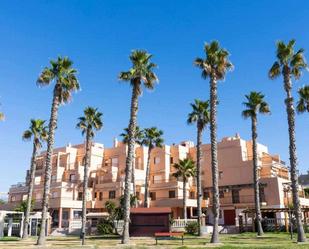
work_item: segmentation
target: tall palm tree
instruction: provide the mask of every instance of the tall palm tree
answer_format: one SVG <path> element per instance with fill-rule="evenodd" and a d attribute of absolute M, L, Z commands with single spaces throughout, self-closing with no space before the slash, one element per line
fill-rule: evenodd
<path fill-rule="evenodd" d="M 88 184 L 88 169 L 90 166 L 91 149 L 92 141 L 95 135 L 95 131 L 97 131 L 101 129 L 103 125 L 102 118 L 101 118 L 103 114 L 100 111 L 99 113 L 97 108 L 89 107 L 84 108 L 84 116 L 78 118 L 78 122 L 76 127 L 82 131 L 82 135 L 86 136 L 85 142 L 86 148 L 85 158 L 84 173 L 83 187 L 82 208 L 82 226 L 81 231 L 82 245 L 86 244 L 85 243 L 85 236 L 86 216 L 86 195 Z"/>
<path fill-rule="evenodd" d="M 186 206 L 187 200 L 187 188 L 186 190 L 187 183 L 190 177 L 194 177 L 196 174 L 196 166 L 193 160 L 188 158 L 187 158 L 183 160 L 179 160 L 179 162 L 174 164 L 173 166 L 176 170 L 177 171 L 173 173 L 173 176 L 178 179 L 181 178 L 183 182 L 183 217 L 186 221 L 187 217 L 187 204 Z"/>
<path fill-rule="evenodd" d="M 31 119 L 30 121 L 30 125 L 28 130 L 24 131 L 22 138 L 24 141 L 28 141 L 32 139 L 33 139 L 33 147 L 30 166 L 29 182 L 29 186 L 28 190 L 25 216 L 25 220 L 23 228 L 23 239 L 28 238 L 28 233 L 29 219 L 31 208 L 32 197 L 34 185 L 34 181 L 36 169 L 36 161 L 35 161 L 39 150 L 42 146 L 42 143 L 46 141 L 47 139 L 47 127 L 45 124 L 46 121 L 39 119 Z"/>
<path fill-rule="evenodd" d="M 158 130 L 158 128 L 156 127 L 153 127 L 149 128 L 145 128 L 143 131 L 143 136 L 142 143 L 140 144 L 147 146 L 148 148 L 148 153 L 146 169 L 145 189 L 144 200 L 144 207 L 148 207 L 149 188 L 150 168 L 150 162 L 151 154 L 152 150 L 156 147 L 160 147 L 159 148 L 163 147 L 164 139 L 162 138 L 163 132 L 162 130 Z"/>
<path fill-rule="evenodd" d="M 211 243 L 219 243 L 219 232 L 218 227 L 220 206 L 219 199 L 218 172 L 217 147 L 217 105 L 218 101 L 217 94 L 217 80 L 223 80 L 227 71 L 232 70 L 233 66 L 229 59 L 229 52 L 221 47 L 217 41 L 213 41 L 209 44 L 205 43 L 204 50 L 205 54 L 205 58 L 196 58 L 194 62 L 195 65 L 203 71 L 201 75 L 203 79 L 210 78 L 210 125 L 211 147 L 211 158 L 212 172 L 213 194 L 213 212 L 214 216 L 213 227 L 213 231 L 211 239 Z"/>
<path fill-rule="evenodd" d="M 257 113 L 265 114 L 269 114 L 270 110 L 268 104 L 265 102 L 263 93 L 252 91 L 249 95 L 245 95 L 247 101 L 242 103 L 245 107 L 245 110 L 242 111 L 242 116 L 245 118 L 251 118 L 252 145 L 253 159 L 253 175 L 254 187 L 255 207 L 257 226 L 257 231 L 259 236 L 263 235 L 263 230 L 261 222 L 262 217 L 261 216 L 259 189 L 258 161 L 257 150 Z"/>
<path fill-rule="evenodd" d="M 309 87 L 308 85 L 303 87 L 298 90 L 299 97 L 299 101 L 297 103 L 297 112 L 300 113 L 309 112 Z"/>
<path fill-rule="evenodd" d="M 198 226 L 198 234 L 200 237 L 201 233 L 201 216 L 202 212 L 201 205 L 202 198 L 201 177 L 201 163 L 202 153 L 201 149 L 202 141 L 202 133 L 204 129 L 209 122 L 210 120 L 209 105 L 209 101 L 204 101 L 196 99 L 195 98 L 194 103 L 191 103 L 192 111 L 188 116 L 187 123 L 190 124 L 196 123 L 197 127 L 197 146 L 196 159 L 197 157 L 196 165 L 197 171 L 196 175 L 197 183 L 197 204 Z"/>
<path fill-rule="evenodd" d="M 153 71 L 157 66 L 151 62 L 152 55 L 143 50 L 133 50 L 130 56 L 130 59 L 132 66 L 128 71 L 122 72 L 118 75 L 120 80 L 129 82 L 132 87 L 132 91 L 130 113 L 130 119 L 128 127 L 128 154 L 126 159 L 125 182 L 125 187 L 124 198 L 125 202 L 124 211 L 124 226 L 122 240 L 123 245 L 129 243 L 129 231 L 130 209 L 130 183 L 132 176 L 132 172 L 131 168 L 134 155 L 135 135 L 137 119 L 138 105 L 138 99 L 142 92 L 142 85 L 149 89 L 153 89 L 158 79 L 156 75 Z"/>
<path fill-rule="evenodd" d="M 133 191 L 133 195 L 136 196 L 136 188 L 135 171 L 135 155 L 134 158 L 132 162 L 132 175 Z M 135 144 L 141 144 L 141 139 L 142 141 L 143 134 L 142 130 L 140 130 L 139 126 L 136 126 L 135 137 Z M 128 144 L 128 137 L 129 137 L 128 133 L 129 129 L 127 128 L 125 128 L 123 133 L 120 134 L 120 135 L 122 138 L 123 143 Z M 137 205 L 137 202 L 136 203 Z"/>
<path fill-rule="evenodd" d="M 283 77 L 284 89 L 286 93 L 286 97 L 285 101 L 287 117 L 288 121 L 289 141 L 290 166 L 291 184 L 293 196 L 293 201 L 294 211 L 296 218 L 297 227 L 298 235 L 298 242 L 302 242 L 306 240 L 302 222 L 302 216 L 298 192 L 297 156 L 296 149 L 295 126 L 295 112 L 292 94 L 292 78 L 293 76 L 296 80 L 300 78 L 303 70 L 307 68 L 307 65 L 303 54 L 305 50 L 301 49 L 295 52 L 294 50 L 295 40 L 291 40 L 286 44 L 282 41 L 277 42 L 276 55 L 277 59 L 274 63 L 269 71 L 269 75 L 270 79 L 274 79 L 282 75 Z"/>
<path fill-rule="evenodd" d="M 59 105 L 67 103 L 71 100 L 72 92 L 79 90 L 79 84 L 78 80 L 76 76 L 77 72 L 72 66 L 73 62 L 67 57 L 59 57 L 55 60 L 50 60 L 50 67 L 44 68 L 38 78 L 37 83 L 40 86 L 47 86 L 55 82 L 53 93 L 53 97 L 50 116 L 48 136 L 47 145 L 46 160 L 45 171 L 44 190 L 42 204 L 42 216 L 40 233 L 37 242 L 38 245 L 42 245 L 45 244 L 46 219 L 47 219 L 48 206 L 50 191 L 51 176 L 52 164 L 52 154 L 53 150 L 55 129 L 57 128 L 57 124 L 58 114 Z"/>

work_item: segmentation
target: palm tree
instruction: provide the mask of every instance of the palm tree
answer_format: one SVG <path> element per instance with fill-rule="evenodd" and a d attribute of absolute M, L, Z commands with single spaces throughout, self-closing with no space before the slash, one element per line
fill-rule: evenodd
<path fill-rule="evenodd" d="M 255 207 L 257 227 L 258 234 L 259 236 L 263 235 L 263 230 L 261 222 L 262 217 L 261 216 L 260 204 L 259 187 L 258 163 L 257 148 L 257 113 L 265 114 L 269 114 L 270 110 L 268 104 L 265 102 L 263 93 L 258 92 L 250 92 L 250 95 L 245 95 L 246 99 L 246 102 L 242 102 L 246 109 L 242 111 L 242 116 L 245 118 L 251 118 L 252 143 L 253 163 L 253 175 L 254 187 Z"/>
<path fill-rule="evenodd" d="M 32 139 L 33 137 L 33 147 L 30 166 L 30 170 L 29 185 L 26 205 L 25 220 L 23 228 L 23 239 L 28 238 L 28 233 L 29 219 L 31 208 L 32 197 L 34 185 L 34 181 L 36 169 L 36 161 L 35 161 L 39 150 L 42 146 L 42 142 L 45 142 L 47 139 L 47 127 L 45 124 L 46 121 L 39 119 L 31 119 L 29 129 L 24 132 L 22 136 L 22 140 L 28 141 Z"/>
<path fill-rule="evenodd" d="M 129 231 L 130 209 L 130 183 L 132 176 L 132 172 L 131 168 L 134 155 L 135 135 L 137 119 L 138 105 L 138 98 L 142 92 L 142 85 L 149 89 L 153 89 L 158 79 L 156 75 L 153 71 L 157 66 L 150 61 L 152 56 L 152 55 L 143 50 L 135 50 L 130 54 L 130 59 L 132 63 L 132 67 L 127 71 L 120 73 L 119 78 L 120 80 L 129 82 L 132 87 L 132 91 L 130 113 L 130 119 L 128 129 L 128 154 L 126 159 L 125 182 L 125 187 L 124 198 L 125 202 L 124 211 L 124 226 L 122 240 L 123 245 L 129 243 Z"/>
<path fill-rule="evenodd" d="M 162 130 L 158 130 L 155 126 L 150 128 L 145 128 L 143 132 L 143 138 L 141 144 L 147 146 L 148 148 L 148 153 L 146 169 L 145 189 L 144 200 L 144 207 L 148 207 L 149 188 L 150 168 L 150 164 L 151 154 L 152 150 L 156 147 L 160 147 L 159 148 L 163 147 L 164 139 L 162 138 L 163 132 Z"/>
<path fill-rule="evenodd" d="M 135 143 L 137 144 L 141 144 L 142 136 L 143 138 L 143 133 L 140 129 L 139 126 L 136 126 L 135 137 Z M 132 162 L 132 175 L 133 191 L 133 195 L 136 196 L 136 189 L 135 172 L 135 161 L 134 159 Z M 128 137 L 129 137 L 128 133 L 129 129 L 127 128 L 125 128 L 123 133 L 120 134 L 120 135 L 122 138 L 123 143 L 128 144 Z M 135 159 L 135 157 L 133 158 Z M 136 203 L 137 205 L 137 202 Z"/>
<path fill-rule="evenodd" d="M 190 177 L 194 177 L 196 174 L 196 166 L 193 160 L 188 158 L 187 158 L 183 160 L 179 160 L 179 162 L 174 164 L 173 166 L 176 170 L 177 171 L 172 174 L 177 179 L 181 178 L 183 182 L 183 216 L 186 221 L 187 219 L 187 204 L 186 206 L 187 200 L 187 194 L 186 185 Z"/>
<path fill-rule="evenodd" d="M 2 121 L 6 118 L 5 117 L 4 113 L 0 112 L 0 121 Z M 0 105 L 1 105 L 1 104 L 0 103 Z"/>
<path fill-rule="evenodd" d="M 84 108 L 84 116 L 78 118 L 78 122 L 76 127 L 82 131 L 82 135 L 86 136 L 85 144 L 86 146 L 85 160 L 84 171 L 83 189 L 82 206 L 82 226 L 81 231 L 82 245 L 86 244 L 85 243 L 85 236 L 86 216 L 86 193 L 88 185 L 88 169 L 90 166 L 91 149 L 92 141 L 95 135 L 95 131 L 97 131 L 101 129 L 103 125 L 102 119 L 101 118 L 103 114 L 100 111 L 99 113 L 97 108 L 89 107 Z"/>
<path fill-rule="evenodd" d="M 42 204 L 42 216 L 40 233 L 37 242 L 38 245 L 42 245 L 45 244 L 46 221 L 47 217 L 49 197 L 50 193 L 51 174 L 52 166 L 52 156 L 54 140 L 55 129 L 57 128 L 57 120 L 59 105 L 67 103 L 70 101 L 73 91 L 79 90 L 79 84 L 78 80 L 76 76 L 77 71 L 72 67 L 73 62 L 67 57 L 58 57 L 57 60 L 50 60 L 50 67 L 44 68 L 38 78 L 37 83 L 40 86 L 47 86 L 54 82 L 55 84 L 53 91 L 53 97 L 50 116 L 49 125 L 47 145 L 46 160 L 45 172 L 44 189 Z"/>
<path fill-rule="evenodd" d="M 292 94 L 292 78 L 293 76 L 296 80 L 300 78 L 303 70 L 307 68 L 307 65 L 303 54 L 305 50 L 299 49 L 296 53 L 294 50 L 295 40 L 291 40 L 286 44 L 282 41 L 277 42 L 277 46 L 276 55 L 277 59 L 274 63 L 269 71 L 269 75 L 270 79 L 274 79 L 282 75 L 283 77 L 284 89 L 286 93 L 286 97 L 285 101 L 287 117 L 288 121 L 289 141 L 290 168 L 291 182 L 293 197 L 294 212 L 296 217 L 297 228 L 298 234 L 298 242 L 302 242 L 306 240 L 302 223 L 302 216 L 298 192 L 297 157 L 296 149 L 295 126 L 295 112 Z"/>
<path fill-rule="evenodd" d="M 197 127 L 197 149 L 196 156 L 197 160 L 196 164 L 197 172 L 196 176 L 197 180 L 197 204 L 198 226 L 198 234 L 200 237 L 201 233 L 201 216 L 202 212 L 201 207 L 202 196 L 201 179 L 201 162 L 202 154 L 201 150 L 202 140 L 202 133 L 204 129 L 209 122 L 210 121 L 209 106 L 209 101 L 203 101 L 196 99 L 195 98 L 194 103 L 191 103 L 192 111 L 188 116 L 187 123 L 190 124 L 196 123 Z"/>
<path fill-rule="evenodd" d="M 309 112 L 309 87 L 308 85 L 303 87 L 298 90 L 299 97 L 299 101 L 297 103 L 297 112 L 300 113 Z"/>
<path fill-rule="evenodd" d="M 213 212 L 214 216 L 213 227 L 213 231 L 211 239 L 211 243 L 219 243 L 219 233 L 218 229 L 219 215 L 220 206 L 219 199 L 218 172 L 217 147 L 217 105 L 218 101 L 217 94 L 217 80 L 223 80 L 227 71 L 232 70 L 233 66 L 229 59 L 229 52 L 221 47 L 217 41 L 213 41 L 209 44 L 206 43 L 204 47 L 205 57 L 204 59 L 200 58 L 195 59 L 194 64 L 203 71 L 201 75 L 203 79 L 210 78 L 210 125 L 211 147 L 211 158 L 212 172 L 213 194 Z"/>

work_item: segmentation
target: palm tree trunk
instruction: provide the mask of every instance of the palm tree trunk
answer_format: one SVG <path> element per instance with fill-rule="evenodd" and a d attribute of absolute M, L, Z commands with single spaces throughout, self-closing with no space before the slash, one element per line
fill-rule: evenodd
<path fill-rule="evenodd" d="M 136 196 L 136 185 L 135 180 L 136 182 L 135 177 L 135 154 L 133 159 L 132 166 L 132 179 L 133 191 L 133 195 Z M 137 202 L 136 203 L 137 205 Z"/>
<path fill-rule="evenodd" d="M 37 245 L 44 245 L 46 240 L 46 221 L 48 217 L 47 215 L 48 213 L 49 198 L 50 192 L 51 177 L 52 167 L 52 155 L 53 151 L 54 139 L 55 130 L 57 126 L 57 120 L 59 104 L 58 89 L 58 85 L 56 84 L 53 95 L 53 99 L 52 103 L 50 120 L 49 125 L 49 130 L 47 144 L 46 160 L 45 171 L 44 188 L 42 204 L 42 210 L 41 227 L 39 236 L 37 241 Z"/>
<path fill-rule="evenodd" d="M 197 181 L 197 207 L 198 225 L 198 236 L 201 236 L 201 220 L 202 210 L 201 206 L 202 198 L 201 179 L 201 153 L 202 135 L 202 129 L 197 124 L 197 173 L 196 177 Z"/>
<path fill-rule="evenodd" d="M 137 120 L 138 104 L 138 99 L 139 93 L 138 89 L 139 85 L 138 86 L 136 82 L 133 86 L 132 92 L 131 103 L 130 118 L 128 136 L 129 134 L 128 143 L 128 154 L 126 159 L 125 178 L 124 204 L 124 223 L 122 240 L 122 244 L 128 244 L 129 242 L 129 233 L 130 211 L 130 185 L 132 177 L 132 162 L 134 157 L 135 137 L 136 124 Z"/>
<path fill-rule="evenodd" d="M 186 185 L 186 181 L 187 180 L 183 179 L 183 215 L 185 222 L 187 219 L 187 204 L 186 206 L 187 200 L 187 196 Z"/>
<path fill-rule="evenodd" d="M 302 242 L 306 241 L 305 235 L 302 222 L 302 216 L 298 191 L 299 187 L 298 185 L 297 162 L 296 148 L 295 127 L 295 112 L 293 104 L 293 98 L 291 92 L 292 88 L 292 84 L 290 75 L 289 68 L 285 67 L 284 70 L 284 86 L 287 96 L 285 102 L 288 121 L 289 141 L 290 166 L 291 185 L 292 189 L 294 211 L 297 225 L 298 237 L 297 241 Z"/>
<path fill-rule="evenodd" d="M 218 174 L 217 148 L 217 123 L 216 118 L 217 112 L 216 108 L 217 104 L 217 84 L 216 75 L 212 73 L 210 83 L 210 125 L 211 147 L 211 159 L 212 173 L 213 195 L 213 213 L 214 217 L 213 224 L 213 231 L 211 239 L 211 243 L 219 243 L 219 232 L 218 228 L 219 218 L 219 212 L 220 208 L 219 197 Z"/>
<path fill-rule="evenodd" d="M 263 231 L 261 223 L 261 218 L 262 220 L 261 213 L 260 205 L 259 186 L 258 166 L 257 149 L 257 119 L 256 117 L 252 117 L 252 142 L 253 162 L 253 173 L 254 187 L 255 207 L 257 230 L 259 236 L 263 235 Z"/>
<path fill-rule="evenodd" d="M 25 216 L 25 220 L 23 228 L 23 239 L 27 239 L 28 237 L 28 233 L 29 219 L 31 208 L 32 201 L 32 197 L 34 185 L 34 181 L 36 169 L 36 164 L 35 160 L 37 155 L 37 151 L 36 138 L 34 138 L 33 146 L 33 150 L 31 160 L 30 173 L 30 177 L 28 193 L 27 198 L 27 206 Z"/>
<path fill-rule="evenodd" d="M 86 202 L 88 183 L 88 169 L 90 165 L 90 160 L 91 144 L 91 140 L 90 131 L 88 128 L 86 136 L 86 150 L 85 161 L 84 170 L 83 189 L 82 208 L 82 224 L 81 233 L 82 245 L 85 245 L 86 221 L 86 210 L 87 210 L 86 206 Z"/>
<path fill-rule="evenodd" d="M 150 167 L 151 151 L 152 150 L 149 146 L 148 148 L 148 154 L 146 170 L 145 188 L 144 203 L 144 207 L 148 207 L 149 188 L 149 183 L 150 171 Z"/>

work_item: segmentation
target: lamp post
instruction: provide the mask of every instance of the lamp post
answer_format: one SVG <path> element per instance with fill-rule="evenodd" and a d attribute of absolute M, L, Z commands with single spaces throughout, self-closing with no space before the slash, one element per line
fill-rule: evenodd
<path fill-rule="evenodd" d="M 289 201 L 289 193 L 291 190 L 291 188 L 290 183 L 284 183 L 286 184 L 282 184 L 284 185 L 284 189 L 283 189 L 286 195 L 288 211 L 289 216 L 290 232 L 290 237 L 292 241 L 293 238 L 293 227 L 292 214 Z"/>

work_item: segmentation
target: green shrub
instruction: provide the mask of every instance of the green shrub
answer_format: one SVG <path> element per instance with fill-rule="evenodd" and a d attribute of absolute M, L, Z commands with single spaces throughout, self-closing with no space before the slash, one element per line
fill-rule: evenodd
<path fill-rule="evenodd" d="M 97 226 L 97 230 L 100 235 L 111 234 L 115 233 L 114 232 L 114 226 L 113 221 L 112 221 L 108 219 L 101 219 L 98 224 Z"/>
<path fill-rule="evenodd" d="M 198 230 L 198 223 L 195 221 L 190 221 L 192 222 L 187 222 L 185 229 L 186 233 L 190 234 L 192 235 L 197 234 Z"/>

